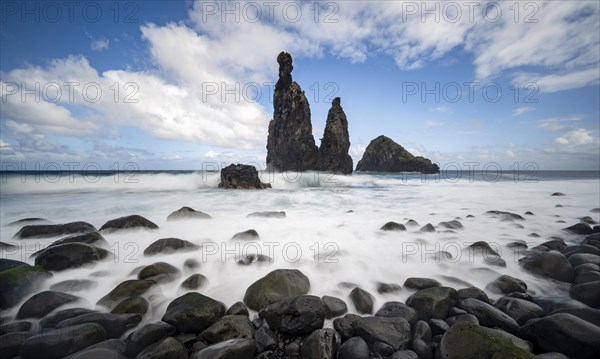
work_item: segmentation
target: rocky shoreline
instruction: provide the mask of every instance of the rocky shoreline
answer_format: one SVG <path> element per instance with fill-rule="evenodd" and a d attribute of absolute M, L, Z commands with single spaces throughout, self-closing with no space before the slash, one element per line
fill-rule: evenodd
<path fill-rule="evenodd" d="M 392 295 L 401 291 L 411 293 L 405 302 L 388 301 L 376 309 L 373 294 L 351 283 L 339 283 L 350 290 L 348 297 L 317 296 L 311 289 L 311 279 L 297 269 L 275 269 L 249 286 L 243 298 L 228 308 L 220 301 L 202 294 L 202 286 L 210 279 L 197 272 L 184 279 L 180 285 L 186 293 L 171 300 L 160 294 L 161 285 L 175 281 L 183 271 L 198 271 L 200 246 L 178 238 L 162 238 L 148 245 L 143 252 L 146 257 L 172 253 L 190 253 L 182 269 L 165 262 L 157 262 L 134 270 L 135 279 L 125 280 L 94 304 L 81 305 L 81 294 L 95 286 L 97 278 L 78 278 L 54 283 L 47 290 L 39 291 L 54 275 L 108 260 L 107 242 L 103 235 L 133 229 L 156 230 L 159 226 L 142 216 L 134 215 L 107 221 L 99 230 L 89 223 L 77 222 L 55 225 L 41 219 L 24 219 L 11 225 L 20 227 L 11 243 L 2 243 L 1 249 L 6 252 L 14 242 L 46 237 L 59 239 L 32 255 L 36 265 L 0 258 L 0 358 L 241 358 L 323 358 L 354 359 L 387 358 L 392 359 L 457 358 L 595 358 L 600 348 L 600 227 L 593 218 L 586 216 L 540 245 L 529 247 L 522 240 L 509 245 L 519 254 L 519 263 L 523 269 L 554 285 L 569 296 L 540 296 L 530 290 L 523 280 L 502 273 L 483 288 L 472 287 L 458 277 L 454 286 L 443 285 L 433 278 L 410 277 L 401 283 L 378 283 L 377 292 Z M 485 256 L 488 265 L 502 269 L 504 259 L 483 239 L 470 245 L 468 249 Z M 185 207 L 168 215 L 168 221 L 211 220 L 211 215 Z M 421 227 L 421 232 L 462 230 L 464 222 L 457 219 Z M 501 211 L 490 211 L 484 214 L 517 225 L 533 213 L 520 214 Z M 387 222 L 379 230 L 383 232 L 401 232 L 419 225 L 410 220 L 405 223 Z M 256 212 L 248 216 L 275 220 L 286 220 L 285 212 Z M 257 231 L 250 230 L 232 235 L 232 240 L 260 240 Z M 164 308 L 161 320 L 149 322 L 145 319 L 155 307 Z M 256 257 L 242 260 L 239 265 L 255 265 L 270 258 Z"/>

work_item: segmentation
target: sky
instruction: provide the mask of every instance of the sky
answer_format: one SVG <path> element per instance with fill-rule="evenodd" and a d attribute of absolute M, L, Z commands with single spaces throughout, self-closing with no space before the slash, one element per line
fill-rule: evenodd
<path fill-rule="evenodd" d="M 1 1 L 0 13 L 0 153 L 3 170 L 116 170 L 203 170 L 233 163 L 251 163 L 264 169 L 268 126 L 273 114 L 272 94 L 277 77 L 277 54 L 287 50 L 294 58 L 293 79 L 301 85 L 310 104 L 314 138 L 319 145 L 332 99 L 339 96 L 349 122 L 350 152 L 356 166 L 369 142 L 383 133 L 414 153 L 431 159 L 443 169 L 482 169 L 500 167 L 509 170 L 600 170 L 600 2 L 596 1 L 193 1 L 109 1 Z"/>

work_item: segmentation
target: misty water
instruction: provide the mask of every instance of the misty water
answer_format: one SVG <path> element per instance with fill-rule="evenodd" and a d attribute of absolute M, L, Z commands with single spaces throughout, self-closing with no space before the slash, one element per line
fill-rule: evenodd
<path fill-rule="evenodd" d="M 110 244 L 111 257 L 92 266 L 56 272 L 38 291 L 47 290 L 52 284 L 69 279 L 93 279 L 99 283 L 95 289 L 72 293 L 81 297 L 83 301 L 69 305 L 94 308 L 97 301 L 124 280 L 137 278 L 132 272 L 138 267 L 161 261 L 167 262 L 182 270 L 179 279 L 156 286 L 150 313 L 144 317 L 144 323 L 160 319 L 169 301 L 184 293 L 179 284 L 191 274 L 202 273 L 209 282 L 199 289 L 201 293 L 230 305 L 243 299 L 246 289 L 255 281 L 276 268 L 293 268 L 301 270 L 311 280 L 311 294 L 336 296 L 345 299 L 356 284 L 376 296 L 375 308 L 390 300 L 404 301 L 414 292 L 405 288 L 392 294 L 377 294 L 377 282 L 402 284 L 408 277 L 430 277 L 457 289 L 472 285 L 483 288 L 501 273 L 524 279 L 531 291 L 539 295 L 567 295 L 568 289 L 524 271 L 517 262 L 522 255 L 506 245 L 521 239 L 531 247 L 558 235 L 571 244 L 572 237 L 561 229 L 578 222 L 579 217 L 590 216 L 598 222 L 600 214 L 589 212 L 600 205 L 599 173 L 541 173 L 528 180 L 511 175 L 486 177 L 481 174 L 459 178 L 454 174 L 438 176 L 367 174 L 333 177 L 315 173 L 262 175 L 262 180 L 273 183 L 271 190 L 217 190 L 218 174 L 194 172 L 177 173 L 154 172 L 149 173 L 119 173 L 88 177 L 76 174 L 48 177 L 18 174 L 6 175 L 2 178 L 0 216 L 2 241 L 17 245 L 19 250 L 3 250 L 1 257 L 33 263 L 31 254 L 61 237 L 23 240 L 11 238 L 21 228 L 8 223 L 27 217 L 43 217 L 54 223 L 85 221 L 99 228 L 108 220 L 137 213 L 156 223 L 161 229 L 102 234 Z M 154 241 L 165 237 L 177 237 L 203 246 L 197 251 L 145 257 L 142 251 Z M 470 244 L 482 240 L 487 241 L 506 261 L 506 268 L 485 264 L 483 253 L 464 249 Z M 214 219 L 166 222 L 167 216 L 184 205 L 210 214 Z M 271 257 L 274 261 L 243 266 L 236 263 L 241 255 L 258 252 Z M 402 232 L 385 232 L 378 229 L 389 220 L 405 224 L 410 218 L 420 223 Z M 524 216 L 524 221 L 504 221 L 484 213 L 491 210 L 509 211 Z M 248 218 L 248 214 L 257 211 L 286 211 L 287 217 L 282 219 Z M 232 241 L 232 235 L 248 229 L 255 229 L 261 237 L 259 241 Z M 465 228 L 446 232 L 438 223 L 458 219 Z M 192 271 L 185 269 L 182 263 L 190 258 L 198 259 L 200 267 Z M 423 233 L 418 230 L 428 222 L 436 226 L 437 233 Z M 21 305 L 17 305 L 4 315 L 12 317 Z M 553 192 L 562 192 L 566 196 L 552 197 Z M 435 253 L 448 252 L 452 258 Z"/>

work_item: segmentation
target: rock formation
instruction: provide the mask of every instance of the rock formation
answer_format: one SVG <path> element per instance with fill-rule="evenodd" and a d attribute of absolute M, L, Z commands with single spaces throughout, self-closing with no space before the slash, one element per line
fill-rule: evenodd
<path fill-rule="evenodd" d="M 291 73 L 293 68 L 291 55 L 285 52 L 278 54 L 277 60 L 279 64 L 279 78 L 276 84 L 274 94 L 274 115 L 269 124 L 267 147 L 267 166 L 268 170 L 285 171 L 304 171 L 317 169 L 319 151 L 315 143 L 312 132 L 311 116 L 309 104 L 301 88 L 297 83 L 292 81 Z"/>
<path fill-rule="evenodd" d="M 348 123 L 346 116 L 340 103 L 342 100 L 338 97 L 333 100 L 331 109 L 329 110 L 325 129 L 319 150 L 318 169 L 322 171 L 345 174 L 351 174 L 353 169 L 353 162 L 351 157 L 348 153 L 350 146 L 348 127 Z"/>
<path fill-rule="evenodd" d="M 221 181 L 218 186 L 219 188 L 234 189 L 260 189 L 271 188 L 271 185 L 267 183 L 262 183 L 258 175 L 258 171 L 253 166 L 237 164 L 238 165 L 231 164 L 231 165 L 221 170 Z"/>
<path fill-rule="evenodd" d="M 439 173 L 439 168 L 437 164 L 433 164 L 430 160 L 419 156 L 414 156 L 401 146 L 389 138 L 382 135 L 371 141 L 361 159 L 358 163 L 356 169 L 358 171 L 395 172 L 411 172 L 434 173 Z"/>

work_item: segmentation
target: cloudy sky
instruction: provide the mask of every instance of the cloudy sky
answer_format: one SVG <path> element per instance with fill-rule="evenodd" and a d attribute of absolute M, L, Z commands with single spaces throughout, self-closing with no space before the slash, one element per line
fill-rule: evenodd
<path fill-rule="evenodd" d="M 272 92 L 277 76 L 277 53 L 289 51 L 294 59 L 293 79 L 301 85 L 311 105 L 314 135 L 318 145 L 332 98 L 339 96 L 350 123 L 351 154 L 356 164 L 370 140 L 384 133 L 417 155 L 427 156 L 444 168 L 499 163 L 504 169 L 534 165 L 544 169 L 599 169 L 600 165 L 600 3 L 596 1 L 421 2 L 407 1 L 265 1 L 247 2 L 221 1 L 107 1 L 37 2 L 3 1 L 0 13 L 0 75 L 2 100 L 0 114 L 0 152 L 3 169 L 13 169 L 14 163 L 29 170 L 55 163 L 62 169 L 94 163 L 89 169 L 114 169 L 132 162 L 138 169 L 199 169 L 212 163 L 249 162 L 264 165 L 268 123 L 272 115 Z"/>

